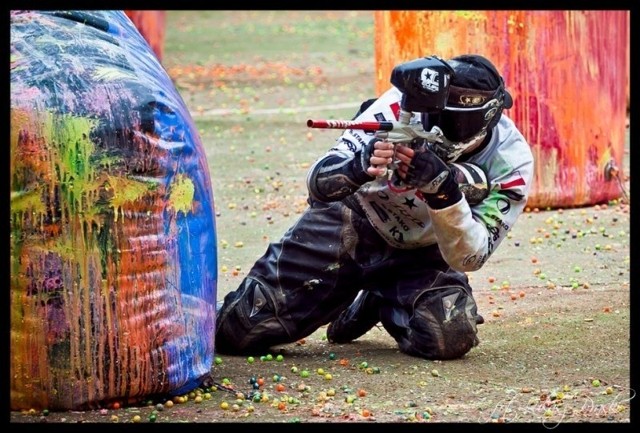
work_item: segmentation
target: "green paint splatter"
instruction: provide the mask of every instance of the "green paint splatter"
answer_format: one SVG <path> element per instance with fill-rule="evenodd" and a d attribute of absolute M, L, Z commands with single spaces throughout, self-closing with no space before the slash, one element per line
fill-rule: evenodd
<path fill-rule="evenodd" d="M 83 210 L 82 198 L 90 189 L 89 183 L 93 180 L 94 176 L 93 168 L 90 163 L 90 159 L 95 149 L 94 143 L 89 138 L 90 131 L 95 127 L 97 120 L 67 115 L 58 116 L 49 115 L 44 120 L 43 130 L 44 140 L 50 144 L 51 153 L 50 158 L 55 167 L 55 175 L 60 186 L 60 191 L 64 198 L 64 202 L 68 205 L 71 212 L 79 212 Z"/>

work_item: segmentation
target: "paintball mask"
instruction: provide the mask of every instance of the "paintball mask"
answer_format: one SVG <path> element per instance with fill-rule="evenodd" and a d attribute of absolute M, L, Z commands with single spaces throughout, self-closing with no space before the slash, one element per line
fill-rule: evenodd
<path fill-rule="evenodd" d="M 442 143 L 433 143 L 433 150 L 448 163 L 456 160 L 470 147 L 476 144 L 483 137 L 485 133 L 496 125 L 504 108 L 511 108 L 513 101 L 511 95 L 506 91 L 503 79 L 490 61 L 480 55 L 464 55 L 455 57 L 447 62 L 454 72 L 451 77 L 446 104 L 442 110 L 432 110 L 422 113 L 422 120 L 423 128 L 428 132 L 435 126 L 444 136 Z"/>
<path fill-rule="evenodd" d="M 449 92 L 449 82 L 454 71 L 448 63 L 436 56 L 431 56 L 417 59 L 398 65 L 392 71 L 390 80 L 392 84 L 402 92 L 401 108 L 408 112 L 437 113 L 445 107 Z"/>

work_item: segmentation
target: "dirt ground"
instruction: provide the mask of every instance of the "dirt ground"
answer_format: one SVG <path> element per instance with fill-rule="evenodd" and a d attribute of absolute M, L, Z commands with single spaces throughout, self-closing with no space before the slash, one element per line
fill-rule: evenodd
<path fill-rule="evenodd" d="M 629 206 L 615 205 L 525 214 L 513 229 L 512 235 L 483 269 L 472 275 L 477 301 L 487 323 L 479 326 L 480 344 L 463 359 L 444 362 L 428 361 L 403 355 L 382 328 L 374 328 L 354 343 L 342 345 L 328 344 L 323 327 L 304 340 L 254 357 L 218 356 L 213 371 L 214 381 L 234 391 L 212 388 L 210 392 L 192 393 L 185 402 L 177 399 L 172 407 L 160 400 L 141 406 L 81 412 L 37 413 L 11 412 L 11 423 L 151 422 L 230 423 L 263 422 L 285 423 L 308 422 L 462 422 L 485 423 L 517 422 L 538 423 L 547 426 L 577 422 L 630 422 L 630 401 L 636 396 L 630 382 Z"/>
<path fill-rule="evenodd" d="M 299 342 L 274 348 L 271 353 L 256 353 L 254 357 L 217 355 L 212 371 L 213 383 L 184 396 L 152 399 L 141 404 L 92 411 L 44 412 L 31 410 L 10 413 L 10 423 L 46 423 L 48 429 L 59 424 L 96 423 L 434 423 L 526 423 L 551 428 L 574 422 L 629 424 L 635 392 L 631 379 L 630 340 L 630 221 L 629 139 L 628 130 L 623 185 L 625 194 L 620 201 L 573 209 L 529 210 L 521 217 L 501 246 L 482 269 L 469 275 L 480 312 L 487 321 L 478 327 L 481 343 L 462 359 L 437 363 L 400 354 L 394 340 L 379 326 L 351 344 L 337 345 L 326 342 L 326 326 Z M 242 263 L 239 274 L 220 273 L 218 299 L 235 287 L 257 253 L 262 253 L 267 238 L 277 237 L 297 217 L 299 201 L 290 200 L 272 216 L 283 215 L 281 219 L 263 229 L 264 236 L 246 234 L 243 252 L 221 250 L 220 264 Z M 232 180 L 214 184 L 217 208 L 224 210 L 218 217 L 218 230 L 223 239 L 238 223 L 230 215 Z M 175 79 L 189 105 L 198 89 L 187 90 L 179 79 Z M 218 107 L 213 100 L 193 114 Z M 171 72 L 171 50 L 166 61 Z M 302 180 L 305 170 L 301 169 L 296 176 Z M 294 198 L 305 197 L 301 189 Z M 230 260 L 226 254 L 239 254 Z M 312 162 L 307 154 L 301 159 Z"/>

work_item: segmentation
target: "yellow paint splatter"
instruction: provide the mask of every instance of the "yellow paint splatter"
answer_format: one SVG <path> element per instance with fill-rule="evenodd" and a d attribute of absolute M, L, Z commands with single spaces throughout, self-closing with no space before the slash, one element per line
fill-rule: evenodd
<path fill-rule="evenodd" d="M 45 212 L 45 207 L 41 200 L 40 191 L 20 191 L 22 192 L 11 191 L 11 201 L 10 206 L 12 212 L 30 212 L 41 213 Z"/>
<path fill-rule="evenodd" d="M 178 175 L 171 186 L 169 204 L 172 207 L 178 212 L 181 211 L 186 214 L 191 210 L 195 192 L 195 188 L 191 179 L 184 175 Z"/>
<path fill-rule="evenodd" d="M 112 190 L 113 194 L 110 200 L 111 207 L 114 209 L 116 221 L 118 217 L 118 211 L 123 209 L 128 204 L 134 204 L 140 200 L 147 194 L 157 187 L 156 185 L 127 178 L 113 176 L 109 176 L 108 181 L 108 188 Z"/>

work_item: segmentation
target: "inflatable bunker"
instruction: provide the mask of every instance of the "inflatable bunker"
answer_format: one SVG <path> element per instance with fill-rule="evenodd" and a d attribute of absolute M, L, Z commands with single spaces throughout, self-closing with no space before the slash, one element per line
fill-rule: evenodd
<path fill-rule="evenodd" d="M 439 11 L 392 10 L 374 12 L 374 25 L 377 30 L 375 45 L 376 90 L 379 95 L 388 87 L 387 78 L 398 61 L 436 53 L 446 59 L 462 53 L 478 53 L 490 58 L 501 73 L 515 101 L 513 107 L 505 112 L 517 125 L 531 146 L 534 158 L 534 176 L 527 206 L 533 208 L 567 208 L 605 203 L 626 194 L 622 186 L 625 152 L 627 111 L 629 107 L 630 63 L 630 11 L 620 10 L 461 10 Z"/>
<path fill-rule="evenodd" d="M 12 410 L 34 409 L 65 410 L 92 409 L 136 402 L 155 395 L 181 395 L 201 385 L 209 376 L 213 364 L 217 265 L 214 203 L 208 166 L 202 144 L 186 106 L 152 50 L 123 11 L 12 11 L 10 15 L 10 105 L 11 127 L 10 177 L 10 405 Z"/>

